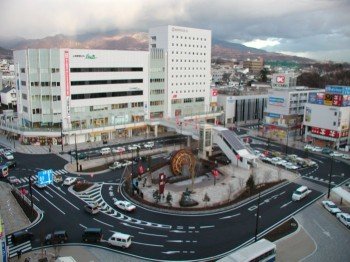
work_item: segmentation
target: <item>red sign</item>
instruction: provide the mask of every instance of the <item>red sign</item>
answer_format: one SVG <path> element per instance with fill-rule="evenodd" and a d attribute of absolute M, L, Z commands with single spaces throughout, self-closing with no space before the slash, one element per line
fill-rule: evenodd
<path fill-rule="evenodd" d="M 218 170 L 214 170 L 212 171 L 214 176 L 217 177 L 218 175 Z"/>
<path fill-rule="evenodd" d="M 70 96 L 70 77 L 69 72 L 70 74 L 69 69 L 69 52 L 66 50 L 64 53 L 65 72 L 65 81 L 66 95 L 67 97 Z"/>
<path fill-rule="evenodd" d="M 123 151 L 123 149 L 119 149 L 119 154 L 122 155 Z"/>
<path fill-rule="evenodd" d="M 339 138 L 339 134 L 340 135 L 338 131 L 331 130 L 322 128 L 314 127 L 313 128 L 312 126 L 311 133 L 319 135 L 328 137 Z M 348 131 L 344 131 L 344 134 L 348 133 Z M 345 135 L 343 136 L 348 136 L 346 135 Z"/>
<path fill-rule="evenodd" d="M 22 188 L 21 187 L 20 191 L 24 196 L 27 192 L 26 189 Z"/>
<path fill-rule="evenodd" d="M 285 76 L 276 76 L 276 82 L 281 84 L 282 83 L 286 82 L 285 81 Z"/>
<path fill-rule="evenodd" d="M 177 95 L 175 94 L 174 93 L 172 97 L 173 99 L 177 98 Z"/>
<path fill-rule="evenodd" d="M 265 157 L 268 155 L 268 151 L 265 151 L 264 153 Z"/>
<path fill-rule="evenodd" d="M 334 106 L 341 106 L 342 104 L 342 95 L 333 95 L 333 99 L 332 104 Z"/>
<path fill-rule="evenodd" d="M 236 158 L 239 160 L 241 159 L 239 158 L 241 158 L 239 154 L 235 156 L 237 157 Z"/>
<path fill-rule="evenodd" d="M 218 90 L 217 89 L 213 89 L 212 94 L 212 96 L 217 96 L 218 92 Z"/>
<path fill-rule="evenodd" d="M 164 173 L 160 173 L 159 176 L 159 193 L 162 194 L 164 193 L 165 184 L 166 180 L 166 175 Z"/>
<path fill-rule="evenodd" d="M 139 168 L 140 173 L 143 174 L 144 170 L 142 165 L 140 165 Z"/>

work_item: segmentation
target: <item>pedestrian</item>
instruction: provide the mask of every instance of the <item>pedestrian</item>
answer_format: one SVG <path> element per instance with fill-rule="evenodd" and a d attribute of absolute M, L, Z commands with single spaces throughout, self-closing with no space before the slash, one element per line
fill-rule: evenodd
<path fill-rule="evenodd" d="M 17 252 L 17 256 L 18 260 L 21 258 L 22 250 L 18 250 Z"/>

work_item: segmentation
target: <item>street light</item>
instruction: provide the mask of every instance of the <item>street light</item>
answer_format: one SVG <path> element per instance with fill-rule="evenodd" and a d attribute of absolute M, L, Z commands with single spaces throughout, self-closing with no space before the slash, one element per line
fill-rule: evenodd
<path fill-rule="evenodd" d="M 327 199 L 329 199 L 330 195 L 331 186 L 331 182 L 333 169 L 333 158 L 334 158 L 332 155 L 331 160 L 330 174 L 329 176 L 328 191 Z"/>
<path fill-rule="evenodd" d="M 78 158 L 77 145 L 76 138 L 76 134 L 74 134 L 75 136 L 75 152 L 76 164 L 77 172 L 79 172 L 78 163 Z"/>
<path fill-rule="evenodd" d="M 62 154 L 64 149 L 63 146 L 63 119 L 61 119 L 61 148 Z"/>
<path fill-rule="evenodd" d="M 258 202 L 257 206 L 256 219 L 255 234 L 255 243 L 257 240 L 258 232 L 259 218 L 259 214 L 260 198 L 260 190 L 259 188 L 258 197 Z"/>
<path fill-rule="evenodd" d="M 285 152 L 287 155 L 288 149 L 288 145 L 289 131 L 289 124 L 287 125 L 287 129 L 286 140 L 287 138 L 286 143 L 286 148 Z"/>

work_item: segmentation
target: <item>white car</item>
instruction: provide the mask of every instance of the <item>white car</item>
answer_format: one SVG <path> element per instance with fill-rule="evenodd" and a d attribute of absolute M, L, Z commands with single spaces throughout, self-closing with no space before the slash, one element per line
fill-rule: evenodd
<path fill-rule="evenodd" d="M 136 206 L 135 206 L 129 202 L 127 201 L 116 201 L 114 204 L 116 207 L 120 209 L 125 211 L 132 212 L 136 210 Z"/>
<path fill-rule="evenodd" d="M 138 148 L 140 148 L 136 145 L 129 145 L 128 148 L 129 151 L 136 150 Z"/>
<path fill-rule="evenodd" d="M 336 216 L 339 220 L 341 222 L 346 226 L 349 228 L 350 228 L 350 214 L 346 213 L 337 213 Z"/>
<path fill-rule="evenodd" d="M 291 170 L 295 170 L 299 169 L 299 166 L 296 165 L 292 163 L 287 163 L 285 166 L 285 168 Z"/>
<path fill-rule="evenodd" d="M 342 158 L 348 160 L 350 159 L 350 155 L 344 154 L 343 154 Z"/>
<path fill-rule="evenodd" d="M 311 145 L 306 145 L 305 144 L 304 149 L 310 150 L 313 150 L 315 148 Z"/>
<path fill-rule="evenodd" d="M 73 177 L 68 177 L 63 181 L 63 185 L 69 186 L 72 185 L 77 182 L 77 178 Z"/>
<path fill-rule="evenodd" d="M 152 149 L 154 147 L 154 143 L 153 142 L 149 142 L 145 144 L 144 143 L 144 148 L 148 149 Z"/>
<path fill-rule="evenodd" d="M 122 160 L 121 163 L 122 167 L 126 167 L 127 166 L 132 165 L 132 161 L 126 160 Z"/>
<path fill-rule="evenodd" d="M 312 147 L 311 151 L 318 152 L 322 152 L 323 149 L 321 147 L 317 147 L 317 146 L 313 148 Z"/>
<path fill-rule="evenodd" d="M 9 160 L 14 160 L 14 157 L 11 152 L 6 152 L 3 154 L 6 159 Z"/>
<path fill-rule="evenodd" d="M 335 202 L 329 201 L 322 201 L 322 205 L 331 213 L 334 214 L 341 213 L 341 210 L 333 203 Z"/>
<path fill-rule="evenodd" d="M 335 157 L 341 157 L 345 154 L 335 151 L 332 153 L 330 153 L 330 156 Z"/>

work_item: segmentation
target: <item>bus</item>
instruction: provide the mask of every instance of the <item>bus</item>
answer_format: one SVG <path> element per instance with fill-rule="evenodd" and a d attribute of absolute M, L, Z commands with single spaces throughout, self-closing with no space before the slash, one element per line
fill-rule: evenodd
<path fill-rule="evenodd" d="M 262 239 L 248 246 L 246 246 L 236 251 L 225 257 L 218 260 L 216 261 L 219 262 L 271 262 L 275 261 L 276 257 L 276 245 L 273 243 L 265 239 Z"/>

